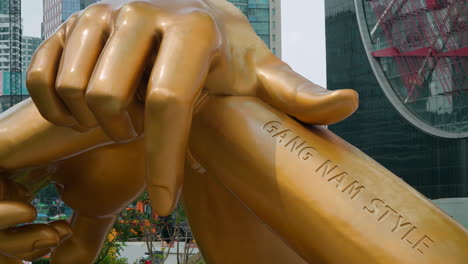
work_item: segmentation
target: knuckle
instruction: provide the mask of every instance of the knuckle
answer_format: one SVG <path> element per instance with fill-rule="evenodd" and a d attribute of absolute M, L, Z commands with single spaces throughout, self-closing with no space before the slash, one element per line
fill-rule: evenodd
<path fill-rule="evenodd" d="M 41 239 L 54 241 L 57 245 L 60 241 L 60 238 L 58 233 L 57 232 L 52 226 L 45 224 L 40 224 L 41 226 Z M 34 217 L 35 219 L 35 214 Z"/>
<path fill-rule="evenodd" d="M 66 24 L 70 26 L 74 24 L 75 20 L 76 21 L 80 14 L 80 12 L 77 12 L 73 14 L 66 20 Z"/>
<path fill-rule="evenodd" d="M 146 100 L 146 102 L 151 104 L 152 105 L 158 105 L 156 106 L 163 105 L 173 104 L 180 105 L 190 105 L 192 100 L 190 100 L 190 97 L 184 95 L 178 94 L 174 92 L 170 89 L 156 89 L 148 93 Z"/>
<path fill-rule="evenodd" d="M 105 11 L 107 12 L 110 8 L 111 7 L 107 4 L 101 3 L 96 3 L 87 7 L 84 12 L 86 14 L 92 14 L 94 12 L 100 12 Z"/>
<path fill-rule="evenodd" d="M 84 96 L 84 86 L 79 85 L 75 84 L 58 84 L 57 87 L 57 93 L 63 98 L 67 98 L 74 99 L 79 98 Z"/>
<path fill-rule="evenodd" d="M 60 32 L 65 35 L 63 36 L 68 36 L 72 31 L 72 30 L 75 25 L 78 18 L 80 14 L 81 13 L 77 12 L 70 16 L 67 20 L 62 26 L 62 30 L 57 31 Z M 63 31 L 65 32 L 62 32 Z"/>
<path fill-rule="evenodd" d="M 43 86 L 44 87 L 50 86 L 53 83 L 51 79 L 41 70 L 35 70 L 31 69 L 27 72 L 26 81 L 26 85 L 29 91 L 32 92 L 30 91 L 42 90 Z"/>
<path fill-rule="evenodd" d="M 202 10 L 197 10 L 189 14 L 185 25 L 192 33 L 197 34 L 203 35 L 203 38 L 200 38 L 199 41 L 206 42 L 216 43 L 219 39 L 219 33 L 218 26 L 215 20 L 212 15 Z"/>
<path fill-rule="evenodd" d="M 48 38 L 51 39 L 54 37 L 57 38 L 66 39 L 71 33 L 72 32 L 77 20 L 78 16 L 78 14 L 75 14 L 71 16 L 66 21 L 62 23 L 58 29 Z"/>
<path fill-rule="evenodd" d="M 153 10 L 155 8 L 150 6 L 146 3 L 140 2 L 132 2 L 125 4 L 119 9 L 117 17 L 115 23 L 118 27 L 128 25 L 134 25 L 141 22 L 143 20 L 147 20 L 151 18 L 154 14 L 148 12 L 149 10 Z"/>
<path fill-rule="evenodd" d="M 80 17 L 80 21 L 88 21 L 90 22 L 103 21 L 107 22 L 109 19 L 111 15 L 111 11 L 110 6 L 106 4 L 98 3 L 99 4 L 94 4 L 85 9 Z"/>
<path fill-rule="evenodd" d="M 190 14 L 191 19 L 192 17 L 193 22 L 197 23 L 199 25 L 205 26 L 206 28 L 211 29 L 211 28 L 214 29 L 216 25 L 215 18 L 214 20 L 213 16 L 205 11 L 201 10 L 196 10 L 191 13 Z"/>
<path fill-rule="evenodd" d="M 104 115 L 114 116 L 115 115 L 119 115 L 124 112 L 126 107 L 126 103 L 125 99 L 117 95 L 111 93 L 90 91 L 91 92 L 87 92 L 85 98 L 88 105 L 91 110 L 96 113 L 98 112 Z"/>
<path fill-rule="evenodd" d="M 119 14 L 122 15 L 137 15 L 143 10 L 148 7 L 145 5 L 147 4 L 140 2 L 131 2 L 123 5 L 120 9 Z"/>

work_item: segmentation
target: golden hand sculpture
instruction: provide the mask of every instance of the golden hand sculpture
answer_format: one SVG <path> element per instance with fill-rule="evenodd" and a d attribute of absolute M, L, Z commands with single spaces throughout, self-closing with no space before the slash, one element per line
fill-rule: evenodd
<path fill-rule="evenodd" d="M 123 4 L 116 1 L 92 6 L 65 23 L 59 31 L 42 45 L 34 57 L 28 76 L 28 87 L 36 106 L 29 99 L 0 116 L 0 167 L 4 169 L 8 181 L 18 182 L 31 193 L 36 181 L 49 178 L 58 183 L 63 198 L 76 212 L 71 225 L 72 235 L 60 243 L 69 233 L 66 227 L 40 226 L 42 238 L 52 236 L 55 243 L 43 247 L 0 248 L 5 263 L 54 249 L 53 263 L 92 263 L 116 215 L 148 185 L 152 200 L 159 213 L 166 214 L 174 208 L 182 181 L 184 156 L 189 141 L 191 154 L 185 167 L 184 201 L 193 231 L 208 263 L 463 263 L 468 259 L 468 236 L 466 231 L 422 196 L 379 165 L 328 131 L 316 127 L 309 132 L 293 120 L 264 102 L 302 121 L 317 124 L 327 124 L 339 121 L 353 112 L 357 106 L 357 95 L 352 91 L 328 92 L 304 79 L 271 54 L 255 34 L 243 15 L 231 5 L 221 0 L 191 1 L 150 0 Z M 6 214 L 15 215 L 22 206 L 5 200 L 4 205 L 13 207 Z M 32 234 L 20 240 L 25 244 L 37 241 Z M 5 234 L 14 237 L 5 224 Z M 21 168 L 35 168 L 25 173 Z M 27 221 L 22 219 L 18 218 L 14 223 Z"/>
<path fill-rule="evenodd" d="M 32 193 L 27 189 L 11 179 L 16 179 L 13 174 L 7 175 L 3 174 L 0 179 L 0 187 L 2 191 L 0 195 L 0 252 L 9 254 L 7 255 L 0 254 L 0 263 L 4 264 L 8 263 L 22 263 L 18 259 L 29 260 L 34 260 L 48 253 L 62 241 L 70 237 L 71 231 L 68 225 L 65 221 L 56 221 L 47 225 L 43 224 L 26 225 L 18 226 L 17 225 L 31 222 L 36 219 L 36 211 L 34 207 L 28 203 Z M 34 185 L 32 178 L 28 186 L 30 187 Z M 19 174 L 26 175 L 24 174 L 32 175 L 27 172 L 23 171 Z"/>
<path fill-rule="evenodd" d="M 65 239 L 70 233 L 68 226 L 64 221 L 59 221 L 46 225 L 26 225 L 17 227 L 18 224 L 23 224 L 35 220 L 36 216 L 34 207 L 28 204 L 30 197 L 29 192 L 19 184 L 6 178 L 6 175 L 2 175 L 0 179 L 0 186 L 1 190 L 0 195 L 0 252 L 7 252 L 22 259 L 35 258 L 45 254 L 49 247 L 55 246 L 59 243 L 61 239 Z M 8 257 L 0 254 L 0 263 L 17 263 L 17 260 L 12 259 L 8 262 Z"/>
<path fill-rule="evenodd" d="M 139 195 L 145 187 L 144 151 L 143 138 L 122 144 L 115 144 L 99 129 L 83 133 L 76 132 L 68 128 L 57 127 L 43 119 L 30 99 L 0 115 L 0 157 L 0 166 L 10 173 L 3 174 L 4 182 L 12 182 L 22 190 L 21 195 L 2 197 L 11 201 L 3 202 L 13 208 L 7 211 L 0 203 L 0 211 L 10 219 L 22 220 L 17 215 L 22 212 L 24 207 L 29 209 L 28 219 L 23 222 L 32 221 L 34 215 L 28 205 L 18 204 L 18 201 L 26 201 L 31 198 L 35 190 L 45 183 L 52 181 L 56 183 L 63 200 L 76 211 L 70 224 L 72 235 L 68 237 L 70 231 L 64 232 L 68 238 L 62 242 L 50 228 L 44 225 L 37 225 L 41 233 L 27 233 L 27 237 L 19 237 L 11 232 L 0 242 L 0 264 L 21 263 L 18 259 L 33 260 L 53 250 L 52 263 L 65 264 L 70 263 L 91 264 L 99 252 L 103 242 L 117 214 Z M 188 168 L 186 175 L 189 180 L 184 188 L 190 202 L 187 204 L 194 215 L 189 218 L 197 223 L 198 237 L 215 235 L 216 239 L 201 247 L 210 263 L 307 263 L 292 250 L 244 207 L 209 174 L 199 177 L 190 175 L 195 172 Z M 44 249 L 29 246 L 36 241 L 46 239 L 53 240 Z M 212 243 L 225 236 L 229 237 L 229 247 L 221 247 Z M 2 242 L 13 244 L 20 249 L 15 251 L 1 247 Z M 101 147 L 78 154 L 89 147 L 89 142 Z M 79 153 L 70 158 L 60 160 L 57 158 L 72 153 Z M 226 254 L 240 249 L 244 254 Z M 34 169 L 19 169 L 23 167 L 34 167 Z M 136 116 L 137 123 L 143 119 Z M 35 127 L 32 134 L 30 127 Z M 44 156 L 51 161 L 46 162 Z M 211 223 L 216 220 L 218 224 Z"/>
<path fill-rule="evenodd" d="M 443 263 L 464 264 L 468 258 L 468 234 L 462 227 L 401 180 L 357 150 L 325 129 L 313 128 L 309 131 L 285 115 L 254 98 L 234 97 L 208 97 L 196 110 L 190 138 L 192 157 L 188 158 L 183 190 L 185 207 L 198 244 L 208 263 L 387 263 Z M 34 190 L 35 183 L 48 177 L 57 182 L 64 201 L 76 210 L 71 226 L 73 234 L 55 248 L 51 263 L 65 264 L 70 263 L 91 264 L 117 214 L 145 188 L 144 151 L 143 138 L 124 144 L 113 144 L 100 128 L 80 134 L 69 128 L 56 127 L 43 119 L 29 99 L 0 116 L 0 167 L 13 173 L 8 177 Z M 39 252 L 12 252 L 0 247 L 0 254 L 23 257 Z M 90 148 L 90 142 L 96 146 L 105 145 L 64 160 L 58 158 Z M 16 209 L 9 213 L 14 217 L 22 207 L 13 204 Z M 24 174 L 19 167 L 37 167 Z M 26 244 L 30 241 L 25 237 L 15 242 Z M 13 257 L 0 263 L 16 263 Z M 143 120 L 135 115 L 136 125 Z M 47 165 L 44 156 L 50 160 Z"/>
<path fill-rule="evenodd" d="M 8 190 L 7 195 L 0 197 L 4 201 L 0 203 L 0 223 L 7 221 L 14 223 L 7 226 L 34 220 L 36 211 L 26 204 L 38 188 L 50 182 L 55 182 L 63 200 L 75 210 L 71 223 L 69 228 L 61 221 L 47 225 L 26 225 L 22 236 L 13 229 L 7 229 L 0 234 L 0 264 L 21 263 L 18 259 L 33 260 L 53 251 L 52 263 L 92 264 L 100 249 L 117 215 L 145 189 L 144 171 L 144 152 L 142 139 L 128 143 L 104 146 L 79 154 L 90 146 L 95 147 L 110 142 L 102 131 L 79 133 L 67 128 L 56 127 L 43 119 L 30 99 L 1 114 L 0 125 L 3 129 L 1 136 L 1 167 L 5 170 L 1 177 L 4 189 Z M 76 154 L 69 158 L 58 160 L 55 155 L 66 155 Z M 37 241 L 47 241 L 38 245 Z"/>
<path fill-rule="evenodd" d="M 138 136 L 128 110 L 136 94 L 145 99 L 145 145 L 148 188 L 152 201 L 159 201 L 154 207 L 160 215 L 169 215 L 176 204 L 182 186 L 184 158 L 194 105 L 203 94 L 227 96 L 257 96 L 278 109 L 307 123 L 325 125 L 340 121 L 350 115 L 357 107 L 357 95 L 353 90 L 328 91 L 312 83 L 293 71 L 283 62 L 274 56 L 254 31 L 246 18 L 236 7 L 224 0 L 168 0 L 124 1 L 112 0 L 89 7 L 81 13 L 73 16 L 51 37 L 38 49 L 32 61 L 27 78 L 27 84 L 32 98 L 42 115 L 49 121 L 57 125 L 70 126 L 80 131 L 100 126 L 109 137 L 118 142 L 123 142 L 133 139 Z"/>

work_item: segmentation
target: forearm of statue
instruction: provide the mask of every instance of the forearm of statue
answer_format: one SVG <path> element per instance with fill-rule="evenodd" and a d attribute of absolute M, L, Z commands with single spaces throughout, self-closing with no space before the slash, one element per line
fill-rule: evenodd
<path fill-rule="evenodd" d="M 203 166 L 198 172 L 208 171 L 217 176 L 219 181 L 307 261 L 311 262 L 322 259 L 324 263 L 429 263 L 444 263 L 463 264 L 468 258 L 468 235 L 467 231 L 423 196 L 390 172 L 354 147 L 324 128 L 312 128 L 308 130 L 290 118 L 255 98 L 225 98 L 211 98 L 196 111 L 190 139 L 190 148 L 195 159 Z"/>
<path fill-rule="evenodd" d="M 46 121 L 40 114 L 31 99 L 27 99 L 11 108 L 0 115 L 0 168 L 8 170 L 40 165 L 68 157 L 98 146 L 114 143 L 100 128 L 92 129 L 86 132 L 81 133 L 67 127 L 60 127 Z M 135 114 L 135 112 L 140 111 L 140 106 L 136 104 L 132 104 L 131 108 L 135 118 L 135 125 L 142 132 L 142 113 Z"/>

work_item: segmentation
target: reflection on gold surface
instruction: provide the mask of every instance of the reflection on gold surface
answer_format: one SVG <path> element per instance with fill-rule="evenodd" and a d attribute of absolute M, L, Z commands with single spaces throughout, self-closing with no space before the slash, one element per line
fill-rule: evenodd
<path fill-rule="evenodd" d="M 315 127 L 308 130 L 287 115 L 309 124 L 324 125 L 339 122 L 357 109 L 357 94 L 352 90 L 327 91 L 305 79 L 272 54 L 256 35 L 243 15 L 232 5 L 222 0 L 148 0 L 144 1 L 109 1 L 91 6 L 70 19 L 38 49 L 29 69 L 27 83 L 33 100 L 26 100 L 0 116 L 0 166 L 3 170 L 0 208 L 0 251 L 3 255 L 0 263 L 16 263 L 15 258 L 34 259 L 52 251 L 52 263 L 92 264 L 118 212 L 146 188 L 157 212 L 165 216 L 172 211 L 182 191 L 189 219 L 200 247 L 208 263 L 443 263 L 465 263 L 468 258 L 468 236 L 466 231 L 415 191 L 377 163 L 327 130 Z M 76 212 L 70 225 L 63 224 L 14 226 L 34 220 L 34 210 L 25 203 L 31 196 L 37 183 L 49 179 L 56 182 L 63 199 Z"/>

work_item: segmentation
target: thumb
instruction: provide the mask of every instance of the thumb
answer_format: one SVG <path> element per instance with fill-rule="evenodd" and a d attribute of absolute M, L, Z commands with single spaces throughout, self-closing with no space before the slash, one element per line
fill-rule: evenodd
<path fill-rule="evenodd" d="M 356 111 L 358 104 L 358 93 L 351 89 L 333 91 L 327 90 L 311 82 L 293 70 L 285 63 L 273 55 L 271 55 L 257 66 L 257 75 L 261 83 L 258 93 L 259 97 L 276 108 L 306 123 L 318 125 L 327 125 L 336 123 L 346 118 Z"/>

